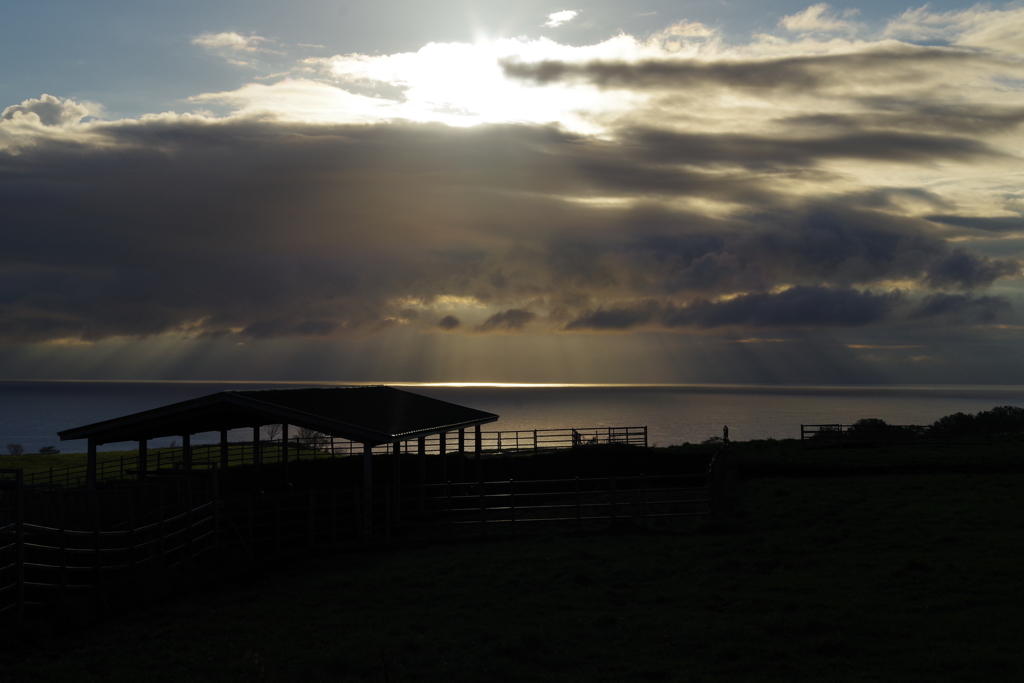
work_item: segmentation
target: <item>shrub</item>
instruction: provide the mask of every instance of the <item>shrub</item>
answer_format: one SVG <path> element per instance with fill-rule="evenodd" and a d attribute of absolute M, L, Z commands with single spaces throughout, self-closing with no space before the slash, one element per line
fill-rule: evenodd
<path fill-rule="evenodd" d="M 929 435 L 944 437 L 976 435 L 1016 434 L 1024 432 L 1024 409 L 1013 406 L 1000 406 L 987 411 L 982 411 L 974 415 L 960 412 L 942 417 L 930 426 L 928 430 Z"/>
<path fill-rule="evenodd" d="M 977 429 L 974 415 L 959 412 L 954 414 L 945 416 L 941 418 L 931 425 L 928 430 L 929 435 L 946 437 L 977 433 Z"/>
<path fill-rule="evenodd" d="M 847 429 L 847 433 L 852 436 L 874 438 L 888 436 L 893 429 L 893 427 L 881 419 L 875 418 L 865 418 L 857 421 Z"/>
<path fill-rule="evenodd" d="M 921 435 L 921 427 L 892 425 L 879 418 L 868 418 L 859 420 L 848 428 L 847 434 L 852 437 L 861 439 L 872 440 L 898 441 Z"/>
<path fill-rule="evenodd" d="M 1012 406 L 1000 406 L 987 411 L 979 412 L 974 418 L 979 431 L 986 434 L 1008 434 L 1024 432 L 1024 409 Z"/>
<path fill-rule="evenodd" d="M 46 446 L 39 449 L 39 454 L 48 455 L 53 455 L 58 454 L 61 452 L 53 446 Z"/>

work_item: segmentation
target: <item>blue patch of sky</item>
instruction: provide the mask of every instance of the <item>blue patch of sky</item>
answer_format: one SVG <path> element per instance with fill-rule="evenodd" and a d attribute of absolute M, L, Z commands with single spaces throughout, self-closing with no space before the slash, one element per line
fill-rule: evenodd
<path fill-rule="evenodd" d="M 768 4 L 751 0 L 696 0 L 689 2 L 659 0 L 631 3 L 615 0 L 574 0 L 570 3 L 539 0 L 500 2 L 477 0 L 383 0 L 373 3 L 297 0 L 287 3 L 265 0 L 230 0 L 213 3 L 188 0 L 173 3 L 83 2 L 76 0 L 44 0 L 9 4 L 0 25 L 0 63 L 7 65 L 0 79 L 0 108 L 45 94 L 100 102 L 113 117 L 193 108 L 186 98 L 202 92 L 230 90 L 252 80 L 256 72 L 209 55 L 190 41 L 205 32 L 234 31 L 244 35 L 257 34 L 280 42 L 292 57 L 356 52 L 369 54 L 414 51 L 429 42 L 470 41 L 483 37 L 544 36 L 571 45 L 591 44 L 621 32 L 644 36 L 679 21 L 698 21 L 720 30 L 727 41 L 740 44 L 759 32 L 779 32 L 778 21 L 813 4 L 796 0 Z M 832 3 L 832 11 L 859 10 L 855 20 L 876 29 L 905 8 L 875 1 L 849 5 Z M 567 8 L 579 11 L 577 18 L 554 29 L 542 26 L 547 15 Z M 970 6 L 946 0 L 928 3 L 931 11 L 940 12 Z"/>

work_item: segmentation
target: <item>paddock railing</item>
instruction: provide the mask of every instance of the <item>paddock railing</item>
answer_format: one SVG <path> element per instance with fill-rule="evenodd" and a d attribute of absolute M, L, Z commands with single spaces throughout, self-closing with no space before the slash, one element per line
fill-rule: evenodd
<path fill-rule="evenodd" d="M 545 523 L 584 529 L 610 522 L 661 523 L 673 518 L 711 515 L 712 490 L 708 474 L 633 476 L 539 480 L 513 480 L 376 487 L 369 491 L 360 488 L 315 490 L 292 493 L 251 495 L 224 501 L 224 528 L 247 553 L 259 556 L 272 556 L 310 547 L 414 536 L 485 534 L 514 532 L 518 526 Z"/>
<path fill-rule="evenodd" d="M 831 424 L 800 424 L 800 438 L 802 447 L 813 444 L 844 441 L 857 438 L 891 438 L 895 435 L 899 435 L 904 438 L 915 438 L 919 439 L 925 436 L 926 427 L 918 425 L 885 425 L 882 431 L 873 432 L 852 430 L 853 424 L 846 424 L 835 423 Z"/>
<path fill-rule="evenodd" d="M 191 477 L 169 477 L 159 483 L 134 485 L 106 491 L 88 490 L 35 489 L 27 497 L 25 488 L 10 471 L 0 470 L 0 511 L 7 513 L 0 516 L 0 620 L 10 613 L 18 620 L 27 608 L 66 602 L 71 596 L 101 588 L 107 580 L 126 577 L 137 581 L 156 569 L 172 567 L 212 553 L 220 535 L 215 471 L 211 476 L 209 487 L 196 489 L 191 485 Z M 186 484 L 177 491 L 169 490 L 179 483 Z"/>
<path fill-rule="evenodd" d="M 725 456 L 717 456 L 704 473 L 445 483 L 253 493 L 229 499 L 217 498 L 216 474 L 158 477 L 155 483 L 127 485 L 116 489 L 31 489 L 29 520 L 24 512 L 25 487 L 19 480 L 0 479 L 0 621 L 10 614 L 19 620 L 26 609 L 61 603 L 109 585 L 154 586 L 165 577 L 158 569 L 196 561 L 217 561 L 219 548 L 254 559 L 286 557 L 319 548 L 382 542 L 394 539 L 517 533 L 528 526 L 551 525 L 578 530 L 607 528 L 608 524 L 665 525 L 682 518 L 698 518 L 715 514 Z"/>
<path fill-rule="evenodd" d="M 591 445 L 620 444 L 647 447 L 647 426 L 637 427 L 600 427 L 481 432 L 482 457 L 577 448 Z M 346 457 L 363 455 L 363 444 L 324 435 L 289 439 L 287 453 L 288 460 Z M 192 468 L 228 467 L 253 463 L 256 456 L 252 441 L 229 442 L 226 457 L 219 443 L 194 445 L 190 448 Z M 87 465 L 81 464 L 24 474 L 25 485 L 55 485 L 77 487 L 86 485 Z M 106 458 L 99 452 L 96 468 L 96 481 L 124 480 L 137 475 L 138 457 L 135 453 Z M 147 469 L 155 471 L 181 469 L 186 459 L 181 447 L 147 449 Z M 458 432 L 449 432 L 443 441 L 440 434 L 423 438 L 423 452 L 428 455 L 459 452 Z M 265 464 L 281 462 L 286 455 L 280 439 L 259 442 L 259 462 Z M 400 442 L 400 450 L 404 453 L 417 453 L 420 448 L 419 439 Z M 463 452 L 472 454 L 475 450 L 473 433 L 468 431 L 463 437 Z M 391 453 L 392 444 L 383 444 L 372 449 L 375 454 Z"/>

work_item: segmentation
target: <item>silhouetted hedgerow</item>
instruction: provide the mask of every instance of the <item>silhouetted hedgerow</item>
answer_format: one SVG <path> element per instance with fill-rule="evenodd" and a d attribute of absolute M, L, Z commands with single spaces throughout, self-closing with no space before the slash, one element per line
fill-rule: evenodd
<path fill-rule="evenodd" d="M 927 429 L 928 436 L 949 437 L 972 435 L 984 435 L 1015 434 L 1024 433 L 1024 409 L 1013 406 L 1001 406 L 972 415 L 960 412 L 940 418 Z"/>

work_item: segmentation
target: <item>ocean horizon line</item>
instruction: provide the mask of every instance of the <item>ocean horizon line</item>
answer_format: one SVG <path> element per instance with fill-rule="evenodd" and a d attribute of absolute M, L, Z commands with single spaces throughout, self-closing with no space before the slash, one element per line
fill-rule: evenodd
<path fill-rule="evenodd" d="M 676 389 L 756 391 L 796 391 L 801 390 L 818 391 L 833 390 L 856 391 L 939 391 L 990 390 L 1011 392 L 1024 390 L 1024 384 L 952 384 L 948 383 L 922 384 L 843 384 L 833 383 L 811 384 L 806 383 L 780 384 L 713 383 L 640 383 L 532 382 L 504 382 L 376 380 L 372 381 L 320 380 L 258 380 L 182 379 L 54 379 L 50 378 L 22 379 L 0 379 L 1 384 L 89 384 L 216 385 L 325 386 L 381 386 L 439 388 L 509 388 L 532 389 L 559 388 L 605 388 Z"/>

